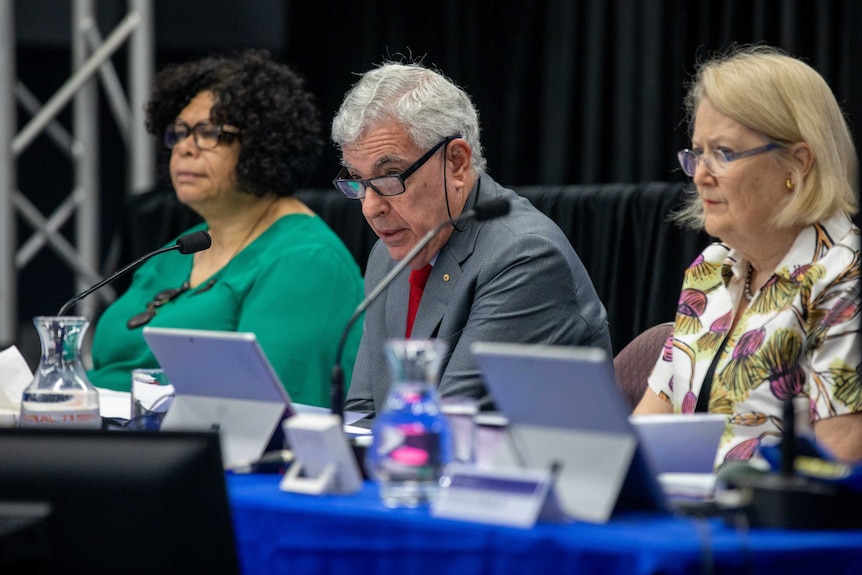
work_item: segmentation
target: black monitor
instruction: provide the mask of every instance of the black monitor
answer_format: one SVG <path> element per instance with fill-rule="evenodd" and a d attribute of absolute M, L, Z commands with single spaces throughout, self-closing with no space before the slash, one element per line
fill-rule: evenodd
<path fill-rule="evenodd" d="M 0 501 L 48 504 L 46 573 L 117 573 L 128 574 L 177 573 L 239 573 L 218 434 L 205 432 L 135 432 L 25 429 L 0 429 Z"/>

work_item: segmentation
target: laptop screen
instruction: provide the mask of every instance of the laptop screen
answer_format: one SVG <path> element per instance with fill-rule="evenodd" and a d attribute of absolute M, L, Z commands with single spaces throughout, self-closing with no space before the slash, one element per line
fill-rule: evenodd
<path fill-rule="evenodd" d="M 259 344 L 254 333 L 146 327 L 143 332 L 144 337 L 159 363 L 180 394 L 274 402 L 289 405 L 289 398 L 286 391 Z"/>
<path fill-rule="evenodd" d="M 157 328 L 146 326 L 143 334 L 160 365 L 176 390 L 176 396 L 161 425 L 161 430 L 219 430 L 224 462 L 227 467 L 241 467 L 257 461 L 268 447 L 280 449 L 283 442 L 281 421 L 295 412 L 287 393 L 258 343 L 253 333 Z"/>
<path fill-rule="evenodd" d="M 598 521 L 605 521 L 614 510 L 634 508 L 660 510 L 667 509 L 663 493 L 638 444 L 637 436 L 628 418 L 629 408 L 616 384 L 611 358 L 600 348 L 476 342 L 471 349 L 498 409 L 509 419 L 508 430 L 511 450 L 519 454 L 522 466 L 541 468 L 551 466 L 559 470 L 555 490 L 564 512 L 575 518 Z"/>

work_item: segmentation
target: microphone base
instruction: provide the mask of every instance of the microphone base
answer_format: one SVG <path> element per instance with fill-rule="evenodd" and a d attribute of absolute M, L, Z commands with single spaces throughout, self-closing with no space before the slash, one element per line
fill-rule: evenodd
<path fill-rule="evenodd" d="M 366 454 L 371 444 L 372 435 L 359 435 L 357 436 L 348 436 L 349 445 L 363 479 L 364 480 L 372 479 L 366 468 Z"/>
<path fill-rule="evenodd" d="M 735 486 L 742 489 L 747 495 L 748 503 L 746 513 L 749 523 L 753 527 L 811 530 L 846 529 L 862 527 L 862 494 L 835 483 L 814 480 L 806 477 L 775 474 L 741 476 L 734 482 Z"/>

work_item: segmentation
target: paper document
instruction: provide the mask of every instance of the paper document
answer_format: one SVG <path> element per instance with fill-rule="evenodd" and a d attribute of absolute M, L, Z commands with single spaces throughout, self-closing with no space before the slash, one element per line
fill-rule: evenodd
<path fill-rule="evenodd" d="M 131 393 L 101 388 L 96 388 L 99 394 L 99 400 L 100 414 L 102 418 L 128 420 L 131 416 Z"/>
<path fill-rule="evenodd" d="M 713 473 L 659 473 L 658 478 L 659 482 L 666 495 L 670 497 L 678 497 L 704 499 L 710 499 L 713 495 L 717 476 Z"/>
<path fill-rule="evenodd" d="M 332 411 L 328 408 L 296 403 L 291 403 L 296 413 L 322 413 L 327 414 Z M 350 411 L 345 411 L 343 415 L 343 422 L 345 426 L 350 426 L 361 419 L 363 419 L 368 414 Z M 366 433 L 370 433 L 370 430 L 362 430 Z"/>
<path fill-rule="evenodd" d="M 0 373 L 2 384 L 0 384 L 0 427 L 14 427 L 21 408 L 21 402 L 24 389 L 32 382 L 34 376 L 25 360 L 17 347 L 12 346 L 0 352 Z"/>

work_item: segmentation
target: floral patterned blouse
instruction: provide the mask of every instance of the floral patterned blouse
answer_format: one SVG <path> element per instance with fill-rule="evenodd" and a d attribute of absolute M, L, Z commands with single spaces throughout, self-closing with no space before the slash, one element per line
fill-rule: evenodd
<path fill-rule="evenodd" d="M 783 402 L 793 395 L 799 423 L 803 404 L 808 406 L 808 422 L 862 410 L 862 341 L 859 292 L 856 283 L 860 278 L 860 230 L 842 213 L 803 229 L 767 283 L 757 292 L 732 333 L 727 333 L 742 293 L 749 263 L 727 246 L 718 242 L 707 247 L 686 270 L 673 330 L 649 379 L 649 387 L 679 413 L 694 413 L 700 388 L 715 356 L 719 353 L 709 399 L 709 412 L 727 414 L 729 419 L 716 457 L 716 467 L 725 461 L 750 459 L 760 445 L 777 444 L 781 438 Z"/>

